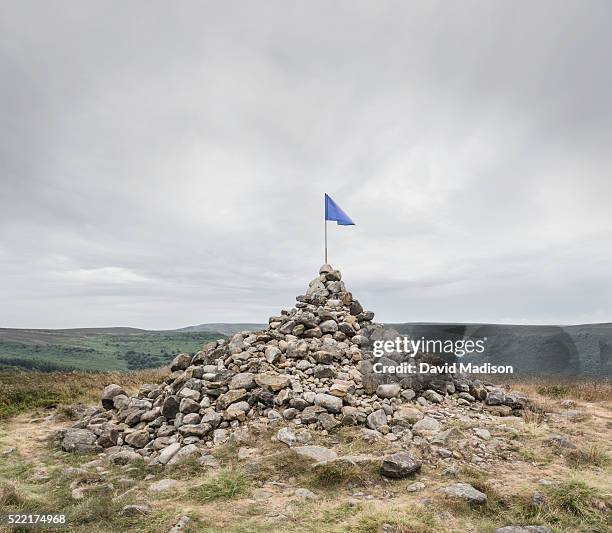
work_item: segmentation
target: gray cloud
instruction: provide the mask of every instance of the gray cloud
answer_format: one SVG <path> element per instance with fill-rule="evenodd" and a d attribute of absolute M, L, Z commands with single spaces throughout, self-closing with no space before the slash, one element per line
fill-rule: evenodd
<path fill-rule="evenodd" d="M 612 238 L 611 196 L 612 74 L 606 62 L 612 39 L 606 26 L 612 12 L 609 2 L 544 1 L 532 2 L 223 2 L 76 2 L 8 1 L 0 5 L 0 181 L 0 291 L 3 296 L 0 324 L 5 327 L 55 327 L 121 325 L 167 328 L 208 321 L 262 321 L 301 292 L 322 261 L 322 194 L 329 192 L 359 224 L 353 228 L 330 227 L 330 261 L 341 269 L 352 291 L 384 321 L 471 321 L 564 323 L 610 321 Z"/>

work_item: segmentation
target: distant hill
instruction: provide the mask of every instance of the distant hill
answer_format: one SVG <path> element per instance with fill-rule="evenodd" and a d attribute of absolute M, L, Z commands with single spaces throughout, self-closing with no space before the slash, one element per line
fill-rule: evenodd
<path fill-rule="evenodd" d="M 49 330 L 0 328 L 0 367 L 16 367 L 24 369 L 47 371 L 63 370 L 120 371 L 159 367 L 165 365 L 181 352 L 196 353 L 205 342 L 227 336 L 215 331 L 152 331 L 124 327 L 88 328 Z"/>
<path fill-rule="evenodd" d="M 480 324 L 403 323 L 387 325 L 413 338 L 439 339 L 486 338 L 485 351 L 481 354 L 465 356 L 464 360 L 479 363 L 484 363 L 513 365 L 515 373 L 550 374 L 573 376 L 583 375 L 612 377 L 612 323 L 559 326 Z"/>
<path fill-rule="evenodd" d="M 266 324 L 246 323 L 207 323 L 187 327 L 175 330 L 181 332 L 217 332 L 227 336 L 247 330 L 259 330 L 264 328 Z"/>
<path fill-rule="evenodd" d="M 65 329 L 52 330 L 0 328 L 0 366 L 12 366 L 42 370 L 74 369 L 98 371 L 111 370 L 131 370 L 165 365 L 179 352 L 196 353 L 206 341 L 231 336 L 240 331 L 262 329 L 265 325 L 252 323 L 207 323 L 168 331 L 153 331 L 124 327 Z M 516 373 L 547 374 L 574 376 L 612 376 L 612 323 L 557 326 L 478 324 L 399 323 L 386 325 L 412 338 L 441 339 L 487 338 L 484 354 L 465 356 L 464 361 L 513 365 Z"/>

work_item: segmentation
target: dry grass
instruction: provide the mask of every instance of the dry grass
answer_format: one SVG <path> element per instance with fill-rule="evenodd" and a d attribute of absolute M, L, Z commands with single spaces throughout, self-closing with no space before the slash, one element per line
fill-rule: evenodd
<path fill-rule="evenodd" d="M 537 394 L 554 400 L 569 399 L 592 402 L 605 401 L 612 401 L 612 380 L 609 378 L 573 378 L 555 377 L 517 376 L 513 378 L 505 378 L 504 383 L 511 385 L 513 389 L 521 391 L 532 397 Z"/>
<path fill-rule="evenodd" d="M 590 466 L 603 467 L 609 464 L 610 460 L 608 455 L 606 449 L 598 445 L 594 444 L 586 447 L 568 451 L 565 457 L 568 464 L 574 468 L 581 468 L 585 466 Z"/>
<path fill-rule="evenodd" d="M 71 372 L 67 373 L 45 373 L 20 371 L 0 373 L 0 418 L 5 418 L 27 410 L 42 407 L 53 407 L 63 404 L 70 404 L 79 402 L 90 403 L 98 403 L 100 393 L 105 386 L 111 383 L 116 383 L 123 386 L 129 391 L 135 391 L 140 384 L 148 382 L 160 382 L 168 372 L 168 368 L 127 373 L 116 372 L 98 373 Z"/>

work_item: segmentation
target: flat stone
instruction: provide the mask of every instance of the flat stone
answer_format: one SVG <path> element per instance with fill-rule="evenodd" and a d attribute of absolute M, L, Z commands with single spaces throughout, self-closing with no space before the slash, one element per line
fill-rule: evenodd
<path fill-rule="evenodd" d="M 426 416 L 417 422 L 413 426 L 413 432 L 419 435 L 424 435 L 436 433 L 440 430 L 440 423 L 436 419 Z"/>
<path fill-rule="evenodd" d="M 393 478 L 404 478 L 420 470 L 422 464 L 421 461 L 407 452 L 403 451 L 384 457 L 380 472 L 383 476 Z"/>
<path fill-rule="evenodd" d="M 294 447 L 293 450 L 299 455 L 313 460 L 318 463 L 322 463 L 336 459 L 338 457 L 337 453 L 330 449 L 320 446 L 311 445 L 302 446 Z"/>
<path fill-rule="evenodd" d="M 486 502 L 487 496 L 483 493 L 479 491 L 469 484 L 465 483 L 456 483 L 440 489 L 440 491 L 452 498 L 462 499 L 471 503 L 482 504 Z"/>

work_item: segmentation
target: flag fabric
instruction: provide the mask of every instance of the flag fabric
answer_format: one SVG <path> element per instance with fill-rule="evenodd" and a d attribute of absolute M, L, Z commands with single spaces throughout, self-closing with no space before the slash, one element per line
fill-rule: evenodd
<path fill-rule="evenodd" d="M 332 198 L 325 193 L 325 220 L 336 221 L 338 225 L 356 225 L 352 220 Z"/>

